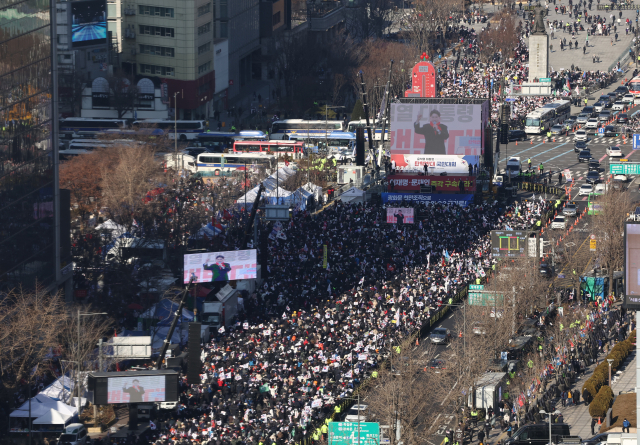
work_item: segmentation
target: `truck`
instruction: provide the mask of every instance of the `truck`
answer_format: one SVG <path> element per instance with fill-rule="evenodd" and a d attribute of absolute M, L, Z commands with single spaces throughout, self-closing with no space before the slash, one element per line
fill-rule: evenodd
<path fill-rule="evenodd" d="M 505 173 L 509 176 L 509 175 L 513 178 L 517 177 L 522 171 L 521 161 L 521 157 L 512 157 L 507 160 Z"/>
<path fill-rule="evenodd" d="M 238 312 L 238 297 L 241 293 L 227 284 L 215 295 L 215 301 L 202 301 L 201 317 L 202 323 L 209 326 L 212 332 L 222 327 L 226 327 L 230 326 L 231 322 Z"/>
<path fill-rule="evenodd" d="M 506 387 L 506 372 L 489 372 L 482 375 L 475 383 L 475 393 L 471 388 L 469 391 L 468 405 L 481 409 L 487 409 L 492 406 L 496 410 L 499 402 L 502 398 Z M 475 394 L 475 399 L 474 401 L 473 394 Z"/>

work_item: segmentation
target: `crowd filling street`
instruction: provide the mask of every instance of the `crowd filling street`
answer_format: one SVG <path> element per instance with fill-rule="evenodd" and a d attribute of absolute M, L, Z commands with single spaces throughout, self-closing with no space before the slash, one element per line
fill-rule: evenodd
<path fill-rule="evenodd" d="M 379 202 L 352 204 L 335 201 L 319 212 L 293 209 L 289 222 L 260 224 L 259 256 L 267 260 L 262 266 L 263 283 L 244 299 L 243 309 L 232 325 L 217 332 L 194 353 L 201 356 L 201 384 L 188 384 L 185 375 L 180 378 L 180 410 L 160 413 L 145 438 L 136 438 L 139 444 L 281 445 L 299 443 L 306 437 L 317 442 L 326 437 L 326 416 L 339 416 L 342 402 L 350 398 L 364 379 L 375 378 L 382 360 L 399 351 L 401 341 L 419 332 L 442 307 L 453 303 L 461 289 L 481 281 L 495 270 L 496 259 L 491 256 L 490 230 L 502 229 L 534 229 L 543 216 L 554 208 L 554 202 L 539 198 L 510 204 L 491 202 L 461 206 L 456 203 L 393 204 L 414 209 L 415 224 L 387 224 L 386 205 Z M 608 343 L 625 339 L 634 327 L 632 322 L 608 296 L 586 306 L 580 298 L 572 298 L 563 317 L 571 331 L 570 343 L 543 348 L 544 365 L 536 370 L 531 364 L 509 377 L 526 380 L 529 391 L 508 396 L 489 411 L 489 418 L 495 413 L 503 431 L 511 432 L 521 422 L 541 422 L 540 408 L 552 413 L 555 403 L 580 403 L 580 392 L 570 392 L 571 381 L 595 361 Z M 153 199 L 164 202 L 154 230 L 167 234 L 169 250 L 194 242 L 211 251 L 240 249 L 248 214 L 232 202 L 242 189 L 251 189 L 260 181 L 239 176 L 206 184 L 199 180 L 174 183 Z M 501 78 L 505 88 L 528 81 L 528 39 L 532 24 L 521 21 L 513 57 L 493 56 L 488 64 L 480 61 L 479 35 L 470 27 L 455 27 L 459 40 L 452 57 L 439 63 L 438 93 L 444 97 L 490 97 L 492 106 L 492 122 L 497 125 Z M 556 97 L 584 97 L 587 88 L 593 90 L 617 80 L 616 72 L 586 71 L 576 68 L 550 74 L 556 95 L 549 97 L 521 97 L 513 100 L 511 127 L 522 127 L 527 113 Z M 568 16 L 579 11 L 593 35 L 635 31 L 633 23 L 612 23 L 613 18 L 590 16 L 580 1 Z M 74 254 L 92 264 L 94 255 L 105 256 L 98 239 L 85 233 L 74 238 Z M 116 298 L 107 284 L 108 302 L 124 328 L 136 323 L 135 315 L 125 309 L 126 297 Z M 199 220 L 203 212 L 212 215 L 212 226 L 224 223 L 226 228 L 213 236 L 200 236 L 188 219 Z M 549 33 L 574 33 L 584 24 L 577 18 L 570 23 L 548 22 Z M 471 430 L 471 412 L 460 428 Z M 489 433 L 480 428 L 480 443 Z M 97 441 L 106 444 L 116 440 L 107 438 Z M 323 266 L 323 249 L 329 253 Z M 132 436 L 125 442 L 136 443 Z"/>

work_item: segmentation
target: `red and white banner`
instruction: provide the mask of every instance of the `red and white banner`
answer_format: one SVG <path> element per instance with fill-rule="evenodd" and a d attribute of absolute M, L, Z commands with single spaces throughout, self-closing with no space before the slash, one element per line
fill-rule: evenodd
<path fill-rule="evenodd" d="M 397 192 L 404 191 L 419 191 L 421 185 L 430 185 L 435 187 L 436 191 L 447 191 L 460 192 L 460 181 L 463 181 L 465 192 L 474 192 L 476 189 L 476 176 L 430 176 L 408 175 L 391 175 L 386 178 L 388 178 L 388 183 L 389 191 Z"/>

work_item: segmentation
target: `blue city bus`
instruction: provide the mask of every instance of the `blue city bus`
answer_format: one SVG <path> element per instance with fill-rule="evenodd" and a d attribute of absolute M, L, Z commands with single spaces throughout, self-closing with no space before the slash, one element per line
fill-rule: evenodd
<path fill-rule="evenodd" d="M 334 131 L 346 131 L 346 126 L 343 121 L 333 120 L 313 120 L 291 119 L 274 121 L 271 128 L 270 139 L 296 139 L 298 140 L 322 137 Z"/>
<path fill-rule="evenodd" d="M 195 146 L 206 147 L 211 151 L 217 153 L 222 153 L 232 148 L 237 136 L 237 134 L 233 132 L 223 132 L 211 131 L 209 132 L 201 133 L 197 134 Z"/>
<path fill-rule="evenodd" d="M 241 130 L 235 137 L 235 141 L 267 141 L 267 136 L 263 131 L 255 130 Z"/>
<path fill-rule="evenodd" d="M 212 153 L 200 153 L 197 157 L 195 172 L 204 177 L 209 176 L 218 176 L 228 174 L 238 170 L 257 171 L 263 169 L 269 175 L 275 167 L 276 156 L 257 153 L 234 153 L 230 154 Z"/>
<path fill-rule="evenodd" d="M 60 136 L 70 139 L 77 138 L 91 138 L 102 132 L 109 130 L 125 130 L 127 126 L 125 119 L 106 119 L 78 118 L 73 117 L 69 118 L 59 119 L 59 132 Z"/>

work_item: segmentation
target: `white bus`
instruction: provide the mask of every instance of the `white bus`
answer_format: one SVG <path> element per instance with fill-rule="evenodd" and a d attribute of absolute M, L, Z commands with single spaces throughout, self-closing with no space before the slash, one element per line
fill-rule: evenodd
<path fill-rule="evenodd" d="M 539 134 L 545 132 L 555 124 L 562 124 L 570 115 L 571 104 L 569 100 L 557 99 L 542 106 L 529 113 L 526 117 L 525 124 L 525 133 L 530 134 Z"/>
<path fill-rule="evenodd" d="M 333 120 L 313 120 L 291 119 L 287 119 L 273 122 L 270 135 L 270 139 L 294 139 L 301 140 L 305 138 L 316 138 L 330 133 L 336 131 L 346 131 L 346 126 L 343 121 Z"/>
<path fill-rule="evenodd" d="M 126 121 L 123 119 L 106 119 L 78 118 L 72 117 L 59 120 L 59 131 L 60 136 L 68 138 L 89 137 L 94 137 L 99 133 L 109 130 L 123 130 L 127 128 Z"/>
<path fill-rule="evenodd" d="M 240 170 L 240 171 L 249 170 L 256 171 L 263 168 L 268 175 L 274 170 L 276 164 L 276 157 L 272 155 L 249 153 L 227 154 L 209 153 L 198 154 L 194 172 L 199 173 L 203 176 L 219 176 L 231 173 Z"/>
<path fill-rule="evenodd" d="M 133 124 L 134 129 L 145 128 L 157 128 L 163 130 L 170 139 L 174 139 L 176 132 L 180 141 L 183 141 L 196 139 L 197 135 L 206 131 L 207 127 L 206 122 L 201 120 L 177 120 L 148 119 L 135 121 Z"/>

